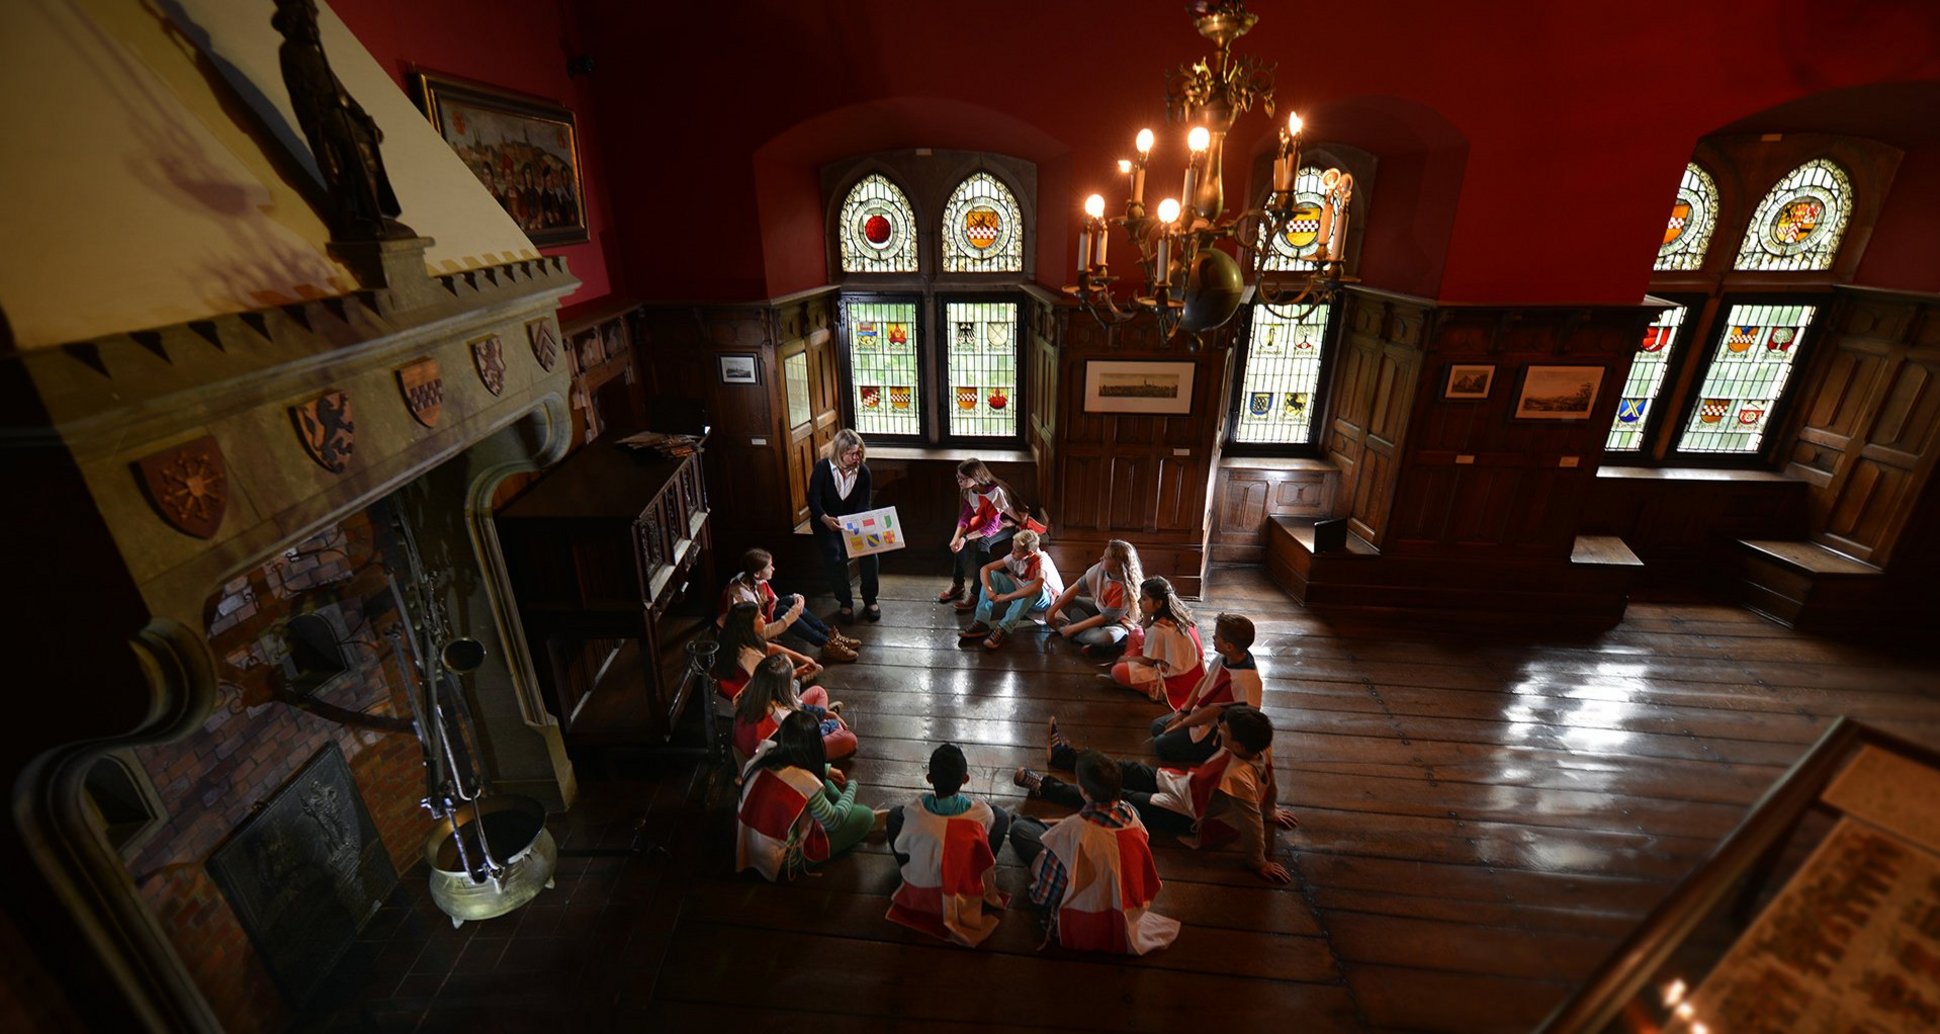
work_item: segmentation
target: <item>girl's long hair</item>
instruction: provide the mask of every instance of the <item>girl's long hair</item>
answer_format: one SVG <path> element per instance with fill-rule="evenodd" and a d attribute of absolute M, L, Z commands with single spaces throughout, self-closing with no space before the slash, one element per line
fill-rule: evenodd
<path fill-rule="evenodd" d="M 1114 539 L 1108 542 L 1106 552 L 1107 558 L 1105 572 L 1107 576 L 1122 583 L 1129 591 L 1142 587 L 1145 580 L 1140 559 L 1135 547 L 1126 540 Z"/>
<path fill-rule="evenodd" d="M 1155 576 L 1143 580 L 1140 585 L 1141 596 L 1149 596 L 1159 603 L 1158 611 L 1143 618 L 1143 624 L 1148 628 L 1160 617 L 1169 617 L 1182 632 L 1191 627 L 1193 620 L 1191 611 L 1178 596 L 1168 579 Z"/>
<path fill-rule="evenodd" d="M 818 718 L 805 711 L 798 710 L 791 712 L 782 719 L 774 736 L 775 746 L 762 756 L 758 765 L 771 769 L 798 767 L 809 771 L 819 779 L 824 778 L 827 760 Z"/>
<path fill-rule="evenodd" d="M 1020 509 L 1020 503 L 1015 493 L 1008 484 L 994 475 L 983 461 L 974 457 L 960 462 L 957 468 L 957 475 L 971 479 L 981 489 L 994 485 L 1002 491 L 1007 507 L 1013 510 Z"/>
<path fill-rule="evenodd" d="M 758 724 L 769 712 L 772 705 L 777 704 L 790 711 L 799 709 L 800 703 L 795 688 L 794 669 L 791 661 L 786 655 L 776 654 L 764 658 L 756 667 L 746 686 L 735 700 L 735 721 L 748 724 Z"/>
<path fill-rule="evenodd" d="M 718 646 L 715 661 L 715 676 L 722 678 L 733 678 L 740 674 L 739 654 L 743 647 L 766 651 L 767 644 L 757 625 L 760 618 L 760 606 L 751 602 L 738 602 L 730 608 L 725 624 L 717 638 Z"/>

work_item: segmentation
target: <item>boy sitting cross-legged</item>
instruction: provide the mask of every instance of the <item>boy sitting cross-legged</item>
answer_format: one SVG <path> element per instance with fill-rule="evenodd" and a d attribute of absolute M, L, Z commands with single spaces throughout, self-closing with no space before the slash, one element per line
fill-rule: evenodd
<path fill-rule="evenodd" d="M 961 793 L 969 773 L 963 752 L 953 744 L 943 744 L 931 754 L 927 774 L 933 790 L 912 803 L 890 809 L 886 825 L 886 840 L 900 867 L 902 878 L 886 917 L 901 924 L 972 948 L 995 931 L 1009 897 L 997 889 L 995 853 L 1001 847 L 1011 821 L 1006 811 Z"/>
<path fill-rule="evenodd" d="M 1032 816 L 1018 816 L 1012 824 L 1011 844 L 1032 874 L 1030 902 L 1045 913 L 1049 929 L 1066 948 L 1142 954 L 1170 945 L 1180 931 L 1179 921 L 1147 911 L 1162 886 L 1138 812 L 1122 800 L 1118 765 L 1102 753 L 1088 750 L 1075 758 L 1077 786 L 1071 789 L 1082 811 L 1049 826 Z"/>
<path fill-rule="evenodd" d="M 1153 753 L 1162 762 L 1197 764 L 1207 761 L 1218 749 L 1221 743 L 1216 729 L 1219 716 L 1228 708 L 1241 703 L 1256 709 L 1262 704 L 1262 680 L 1250 649 L 1256 634 L 1251 620 L 1239 614 L 1221 613 L 1216 620 L 1213 643 L 1213 660 L 1177 712 L 1160 717 L 1152 723 Z"/>
<path fill-rule="evenodd" d="M 1150 828 L 1177 834 L 1187 846 L 1209 850 L 1238 839 L 1244 865 L 1261 877 L 1277 884 L 1292 879 L 1286 867 L 1268 857 L 1268 829 L 1275 825 L 1291 829 L 1298 825 L 1292 812 L 1277 805 L 1277 789 L 1269 749 L 1274 734 L 1270 720 L 1256 708 L 1239 703 L 1223 709 L 1218 718 L 1221 745 L 1207 761 L 1190 769 L 1156 768 L 1133 761 L 1117 762 L 1127 798 Z M 1013 780 L 1034 795 L 1055 802 L 1077 804 L 1083 800 L 1077 787 L 1021 767 Z M 1060 768 L 1073 766 L 1080 754 L 1059 732 L 1051 719 L 1050 765 Z"/>
<path fill-rule="evenodd" d="M 1029 612 L 1044 609 L 1063 591 L 1062 580 L 1053 561 L 1039 549 L 1039 535 L 1025 528 L 1014 534 L 1010 553 L 983 566 L 979 574 L 981 589 L 973 623 L 960 634 L 963 640 L 983 639 L 983 646 L 996 650 Z M 998 603 L 1006 604 L 1004 615 L 992 628 L 993 609 Z"/>

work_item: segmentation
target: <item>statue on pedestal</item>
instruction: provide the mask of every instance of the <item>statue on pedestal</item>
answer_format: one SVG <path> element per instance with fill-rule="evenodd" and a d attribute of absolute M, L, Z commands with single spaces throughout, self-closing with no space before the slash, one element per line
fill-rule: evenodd
<path fill-rule="evenodd" d="M 333 73 L 322 45 L 314 0 L 276 0 L 277 11 L 271 24 L 286 38 L 279 51 L 284 80 L 299 124 L 305 134 L 326 188 L 331 208 L 327 215 L 333 234 L 338 240 L 385 240 L 416 237 L 415 232 L 394 219 L 402 211 L 385 171 L 380 149 L 383 133 Z"/>

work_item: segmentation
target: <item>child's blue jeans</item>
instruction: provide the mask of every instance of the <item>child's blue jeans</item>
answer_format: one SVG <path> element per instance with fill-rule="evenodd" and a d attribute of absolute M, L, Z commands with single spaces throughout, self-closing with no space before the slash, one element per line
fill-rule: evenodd
<path fill-rule="evenodd" d="M 1003 617 L 995 623 L 995 627 L 1001 628 L 1007 633 L 1014 631 L 1019 622 L 1030 612 L 1048 607 L 1052 599 L 1048 586 L 1042 586 L 1035 597 L 1026 596 L 1008 601 Z M 993 594 L 1006 594 L 1016 591 L 1017 583 L 1004 571 L 995 571 L 990 574 L 991 592 L 980 593 L 975 616 L 976 621 L 990 626 L 995 605 L 992 600 Z"/>

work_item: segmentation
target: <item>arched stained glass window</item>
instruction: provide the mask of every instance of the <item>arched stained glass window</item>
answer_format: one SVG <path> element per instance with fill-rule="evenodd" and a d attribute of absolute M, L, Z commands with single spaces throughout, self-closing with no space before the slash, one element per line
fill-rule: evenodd
<path fill-rule="evenodd" d="M 1783 395 L 1800 339 L 1816 314 L 1815 306 L 1786 304 L 1733 304 L 1717 337 L 1718 342 L 1676 448 L 1683 453 L 1754 454 L 1759 450 L 1773 410 Z"/>
<path fill-rule="evenodd" d="M 1719 196 L 1714 179 L 1701 167 L 1691 162 L 1684 171 L 1654 267 L 1656 271 L 1677 270 L 1696 270 L 1701 268 L 1717 223 Z"/>
<path fill-rule="evenodd" d="M 862 178 L 850 191 L 842 206 L 839 229 L 842 271 L 846 273 L 913 273 L 918 271 L 915 221 L 911 205 L 902 190 L 884 176 L 873 173 Z"/>
<path fill-rule="evenodd" d="M 1795 271 L 1831 269 L 1851 213 L 1852 193 L 1848 173 L 1829 160 L 1817 159 L 1803 164 L 1784 177 L 1762 200 L 1749 224 L 1734 266 L 1739 271 Z"/>
<path fill-rule="evenodd" d="M 1303 166 L 1296 177 L 1293 186 L 1295 209 L 1285 231 L 1271 239 L 1263 267 L 1268 270 L 1308 270 L 1314 267 L 1312 257 L 1319 247 L 1318 231 L 1324 196 L 1322 180 L 1326 170 L 1313 166 Z"/>
<path fill-rule="evenodd" d="M 1008 187 L 987 172 L 977 172 L 967 177 L 954 191 L 946 205 L 942 223 L 942 270 L 949 273 L 1021 272 L 1023 268 L 1023 222 L 1017 202 Z"/>
<path fill-rule="evenodd" d="M 1327 304 L 1280 309 L 1260 304 L 1248 306 L 1250 323 L 1232 441 L 1244 443 L 1294 445 L 1312 442 L 1330 308 Z"/>
<path fill-rule="evenodd" d="M 1688 312 L 1686 306 L 1678 305 L 1663 311 L 1645 331 L 1622 387 L 1622 394 L 1606 445 L 1607 452 L 1636 452 L 1641 448 L 1650 410 L 1662 388 L 1669 365 L 1677 349 L 1679 335 Z"/>

